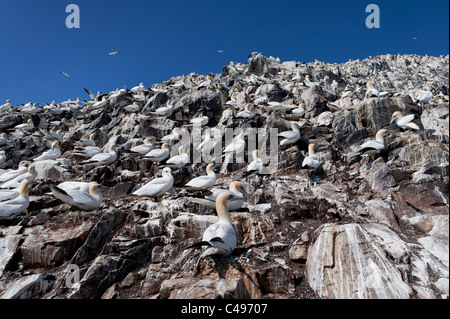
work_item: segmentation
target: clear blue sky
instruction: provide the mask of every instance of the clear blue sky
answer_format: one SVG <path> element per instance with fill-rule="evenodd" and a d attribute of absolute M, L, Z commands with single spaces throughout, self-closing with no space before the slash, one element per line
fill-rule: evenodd
<path fill-rule="evenodd" d="M 10 1 L 2 0 L 0 10 L 0 105 L 9 97 L 13 104 L 32 102 L 49 103 L 54 99 L 58 102 L 79 96 L 84 99 L 88 98 L 82 87 L 94 91 L 112 91 L 124 84 L 129 88 L 142 82 L 147 86 L 167 80 L 173 76 L 184 75 L 194 72 L 199 74 L 220 73 L 222 67 L 231 61 L 244 62 L 252 51 L 262 52 L 266 56 L 278 57 L 283 61 L 292 60 L 310 62 L 316 60 L 337 63 L 384 54 L 448 55 L 449 49 L 449 2 L 445 0 L 421 1 L 378 1 L 341 1 L 263 0 L 190 0 L 90 0 L 20 0 Z M 368 29 L 365 25 L 367 4 L 376 3 L 380 9 L 380 29 Z M 66 29 L 66 6 L 72 3 L 80 7 L 80 29 Z M 107 56 L 108 51 L 121 51 L 117 56 Z M 61 70 L 72 76 L 70 80 L 62 75 Z"/>

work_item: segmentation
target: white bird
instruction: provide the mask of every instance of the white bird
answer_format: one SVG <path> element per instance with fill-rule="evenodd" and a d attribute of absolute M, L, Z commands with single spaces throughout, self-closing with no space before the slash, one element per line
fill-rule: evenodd
<path fill-rule="evenodd" d="M 280 143 L 281 146 L 294 144 L 295 143 L 301 138 L 299 128 L 300 128 L 299 124 L 295 122 L 291 122 L 291 131 L 287 131 L 279 133 L 277 137 L 283 137 L 283 139 Z"/>
<path fill-rule="evenodd" d="M 207 156 L 209 155 L 211 150 L 214 146 L 215 142 L 211 137 L 211 134 L 209 129 L 206 129 L 205 132 L 205 136 L 202 142 L 199 144 L 197 149 L 204 155 Z"/>
<path fill-rule="evenodd" d="M 65 181 L 67 182 L 63 182 L 57 185 L 57 187 L 67 192 L 72 191 L 70 190 L 75 190 L 84 192 L 88 192 L 90 186 L 96 183 L 97 182 L 85 182 L 69 181 Z"/>
<path fill-rule="evenodd" d="M 120 52 L 118 51 L 114 51 L 106 54 L 109 56 L 114 56 Z"/>
<path fill-rule="evenodd" d="M 420 102 L 424 103 L 428 103 L 432 100 L 433 96 L 432 92 L 428 91 L 427 91 L 420 90 L 415 93 L 417 101 Z"/>
<path fill-rule="evenodd" d="M 62 137 L 61 135 L 62 131 L 60 130 L 55 131 L 57 132 L 51 131 L 47 132 L 47 131 L 41 129 L 40 131 L 41 131 L 48 140 L 51 140 L 62 141 Z"/>
<path fill-rule="evenodd" d="M 238 118 L 242 118 L 249 119 L 253 117 L 253 113 L 249 110 L 249 104 L 247 104 L 244 106 L 244 110 L 237 113 L 236 116 Z"/>
<path fill-rule="evenodd" d="M 187 189 L 192 190 L 201 190 L 208 189 L 214 186 L 217 180 L 216 175 L 214 171 L 214 165 L 216 164 L 211 163 L 207 165 L 206 170 L 207 175 L 205 176 L 200 176 L 193 179 L 188 182 L 185 186 Z"/>
<path fill-rule="evenodd" d="M 105 106 L 108 102 L 108 100 L 106 96 L 103 96 L 102 100 L 94 103 L 94 104 L 90 107 L 94 109 L 98 108 L 101 108 Z"/>
<path fill-rule="evenodd" d="M 268 106 L 265 106 L 265 110 L 266 109 L 270 111 L 282 111 L 290 109 L 293 109 L 297 107 L 293 105 L 288 105 L 278 102 L 268 102 Z"/>
<path fill-rule="evenodd" d="M 24 107 L 20 109 L 20 112 L 23 113 L 27 114 L 32 115 L 36 114 L 38 112 L 38 108 L 36 107 L 36 103 L 31 106 L 29 107 Z"/>
<path fill-rule="evenodd" d="M 168 101 L 166 105 L 167 106 L 157 108 L 153 113 L 160 116 L 169 116 L 173 113 L 174 109 L 172 105 Z"/>
<path fill-rule="evenodd" d="M 3 150 L 1 150 L 0 153 L 0 165 L 4 164 L 6 161 L 5 151 Z"/>
<path fill-rule="evenodd" d="M 28 170 L 27 166 L 24 166 L 30 162 L 26 161 L 21 161 L 19 164 L 17 169 L 15 170 L 8 171 L 0 176 L 0 182 L 6 182 L 13 179 L 22 174 L 25 174 Z"/>
<path fill-rule="evenodd" d="M 384 135 L 386 134 L 387 130 L 385 129 L 381 129 L 377 132 L 375 140 L 370 140 L 364 143 L 359 147 L 359 148 L 360 153 L 361 151 L 369 154 L 370 155 L 377 153 L 385 148 L 384 139 Z"/>
<path fill-rule="evenodd" d="M 306 167 L 316 168 L 320 166 L 319 158 L 318 157 L 315 153 L 314 148 L 315 145 L 312 142 L 308 147 L 308 156 L 305 157 L 302 163 L 302 167 L 308 166 Z"/>
<path fill-rule="evenodd" d="M 7 133 L 4 132 L 0 134 L 0 146 L 4 145 L 8 142 Z"/>
<path fill-rule="evenodd" d="M 80 139 L 79 142 L 84 146 L 96 146 L 95 139 L 95 134 L 90 134 L 89 138 L 87 139 Z"/>
<path fill-rule="evenodd" d="M 85 146 L 85 147 L 72 153 L 74 155 L 85 157 L 89 157 L 90 158 L 94 156 L 95 155 L 102 153 L 102 151 L 99 147 L 93 146 Z"/>
<path fill-rule="evenodd" d="M 11 101 L 9 98 L 7 101 L 6 99 L 6 103 L 0 106 L 0 112 L 4 112 L 7 111 L 12 108 Z"/>
<path fill-rule="evenodd" d="M 71 76 L 65 72 L 61 72 L 61 74 L 62 74 L 69 79 L 71 79 Z"/>
<path fill-rule="evenodd" d="M 390 124 L 391 124 L 395 121 L 398 127 L 402 128 L 403 129 L 407 129 L 420 130 L 419 126 L 418 126 L 413 122 L 412 122 L 414 118 L 414 114 L 407 115 L 402 117 L 402 113 L 399 111 L 395 111 L 397 112 L 394 112 L 391 118 Z"/>
<path fill-rule="evenodd" d="M 207 116 L 202 116 L 195 118 L 191 119 L 190 123 L 194 125 L 204 126 L 205 125 L 208 123 L 209 119 Z"/>
<path fill-rule="evenodd" d="M 82 164 L 87 165 L 101 166 L 102 165 L 109 165 L 116 161 L 117 157 L 118 157 L 115 148 L 115 143 L 113 143 L 109 146 L 108 153 L 100 153 L 95 155 L 91 158 L 88 160 L 82 162 Z"/>
<path fill-rule="evenodd" d="M 29 170 L 27 172 L 16 177 L 10 180 L 3 183 L 0 187 L 1 188 L 5 189 L 18 188 L 20 187 L 20 183 L 24 180 L 26 180 L 30 183 L 34 181 L 37 177 L 37 173 L 35 167 L 32 165 L 30 165 L 27 170 Z"/>
<path fill-rule="evenodd" d="M 143 159 L 145 160 L 149 160 L 155 162 L 160 162 L 166 159 L 170 154 L 170 150 L 168 149 L 168 145 L 167 143 L 163 143 L 161 147 L 161 149 L 154 149 L 144 155 Z"/>
<path fill-rule="evenodd" d="M 137 190 L 132 193 L 134 195 L 141 196 L 154 197 L 158 197 L 162 195 L 171 189 L 174 183 L 174 179 L 171 173 L 171 169 L 169 167 L 165 167 L 162 171 L 162 177 L 154 179 Z"/>
<path fill-rule="evenodd" d="M 31 131 L 33 128 L 34 130 L 34 124 L 32 120 L 28 118 L 27 123 L 20 124 L 15 126 L 14 129 L 14 130 L 18 130 Z"/>
<path fill-rule="evenodd" d="M 302 108 L 302 104 L 300 105 L 295 108 L 291 110 L 291 114 L 298 115 L 296 116 L 301 116 L 305 114 L 305 110 L 303 106 Z"/>
<path fill-rule="evenodd" d="M 237 242 L 237 238 L 236 231 L 232 223 L 227 204 L 228 200 L 232 199 L 234 195 L 227 193 L 221 193 L 216 200 L 216 211 L 218 215 L 218 221 L 207 228 L 204 232 L 202 239 L 202 241 L 191 246 L 188 248 L 197 247 L 205 247 L 194 268 L 196 271 L 202 258 L 212 255 L 229 256 L 233 251 Z"/>
<path fill-rule="evenodd" d="M 145 83 L 141 83 L 137 86 L 136 86 L 129 90 L 133 93 L 138 93 L 138 94 L 145 91 L 146 89 L 146 88 L 144 84 Z"/>
<path fill-rule="evenodd" d="M 300 70 L 297 70 L 296 75 L 294 77 L 293 76 L 291 80 L 293 81 L 300 82 L 302 77 L 301 78 L 301 74 Z"/>
<path fill-rule="evenodd" d="M 230 211 L 234 211 L 240 209 L 243 205 L 246 197 L 250 197 L 240 181 L 234 181 L 229 185 L 229 189 L 227 190 L 215 188 L 211 189 L 211 193 L 203 198 L 188 197 L 189 201 L 208 207 L 215 208 L 215 202 L 219 194 L 224 193 L 229 193 L 234 195 L 233 199 L 227 202 L 227 207 Z"/>
<path fill-rule="evenodd" d="M 5 219 L 12 217 L 19 214 L 23 212 L 28 208 L 29 204 L 28 188 L 29 184 L 28 180 L 24 180 L 20 183 L 19 192 L 19 196 L 13 199 L 1 202 L 0 205 L 0 218 Z"/>
<path fill-rule="evenodd" d="M 166 161 L 167 166 L 172 167 L 180 168 L 184 167 L 188 162 L 189 164 L 189 153 L 188 155 L 185 151 L 185 147 L 189 146 L 187 145 L 182 145 L 184 146 L 180 146 L 178 150 L 178 155 L 172 157 Z"/>
<path fill-rule="evenodd" d="M 63 189 L 58 186 L 49 186 L 54 196 L 69 205 L 83 210 L 92 210 L 100 207 L 102 203 L 103 198 L 103 194 L 98 190 L 104 188 L 96 182 L 93 182 L 89 187 L 87 192 L 85 188 L 69 188 Z"/>
<path fill-rule="evenodd" d="M 178 127 L 174 127 L 176 128 L 173 128 L 172 133 L 165 136 L 161 138 L 162 143 L 163 142 L 170 143 L 181 139 L 181 131 L 183 130 Z"/>
<path fill-rule="evenodd" d="M 243 152 L 245 148 L 245 141 L 243 137 L 244 134 L 241 131 L 235 138 L 233 142 L 232 142 L 225 148 L 223 157 L 224 156 L 225 157 L 224 161 L 222 165 L 221 173 L 223 174 L 227 171 L 227 167 L 231 160 L 233 155 L 235 154 L 240 155 L 238 154 L 243 154 Z"/>
<path fill-rule="evenodd" d="M 132 113 L 139 111 L 140 107 L 137 102 L 133 102 L 133 104 L 124 106 L 123 109 L 129 112 L 133 112 Z"/>
<path fill-rule="evenodd" d="M 16 189 L 0 189 L 0 202 L 16 198 L 20 195 L 20 187 L 19 189 L 15 188 Z"/>
<path fill-rule="evenodd" d="M 252 172 L 257 171 L 255 172 L 261 173 L 263 169 L 264 168 L 262 159 L 259 156 L 259 150 L 255 149 L 252 154 L 253 157 L 253 161 L 249 163 L 249 164 L 247 167 L 247 172 Z"/>
<path fill-rule="evenodd" d="M 41 155 L 34 159 L 35 162 L 39 161 L 48 160 L 54 160 L 60 157 L 61 156 L 61 152 L 58 141 L 54 141 L 53 143 L 52 141 L 52 148 L 42 153 Z"/>
<path fill-rule="evenodd" d="M 367 88 L 365 96 L 369 98 L 374 96 L 377 97 L 378 97 L 380 93 L 379 92 L 373 85 L 375 83 L 372 81 L 368 81 L 366 85 Z"/>
<path fill-rule="evenodd" d="M 139 145 L 134 147 L 130 149 L 130 152 L 142 154 L 144 155 L 150 152 L 154 147 L 154 142 L 148 137 L 144 139 L 144 144 Z"/>
<path fill-rule="evenodd" d="M 333 80 L 330 86 L 333 91 L 337 91 L 336 90 L 338 86 L 338 84 L 336 80 Z"/>

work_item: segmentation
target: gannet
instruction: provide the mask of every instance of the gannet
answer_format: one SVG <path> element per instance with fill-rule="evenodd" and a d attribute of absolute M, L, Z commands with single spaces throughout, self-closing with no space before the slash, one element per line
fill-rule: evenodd
<path fill-rule="evenodd" d="M 52 141 L 52 148 L 44 152 L 38 157 L 34 159 L 35 162 L 40 161 L 47 160 L 49 159 L 54 160 L 60 157 L 61 156 L 61 152 L 58 141 L 54 141 L 53 143 Z"/>
<path fill-rule="evenodd" d="M 200 176 L 193 179 L 188 182 L 185 186 L 187 189 L 192 190 L 201 190 L 208 189 L 214 186 L 216 182 L 216 175 L 214 171 L 214 165 L 216 164 L 211 163 L 207 165 L 206 170 L 207 175 L 205 176 Z"/>
<path fill-rule="evenodd" d="M 249 104 L 247 104 L 244 106 L 244 110 L 237 113 L 236 116 L 238 118 L 242 118 L 249 119 L 253 117 L 253 113 L 249 110 Z"/>
<path fill-rule="evenodd" d="M 224 150 L 224 154 L 223 157 L 225 157 L 224 161 L 222 165 L 221 174 L 225 173 L 227 171 L 227 167 L 234 154 L 243 154 L 243 152 L 245 148 L 245 141 L 243 137 L 244 134 L 241 132 L 235 137 L 234 141 L 229 144 Z"/>
<path fill-rule="evenodd" d="M 101 108 L 105 106 L 108 102 L 108 100 L 106 96 L 103 96 L 101 101 L 95 102 L 92 106 L 91 108 L 95 109 L 96 108 Z"/>
<path fill-rule="evenodd" d="M 102 153 L 102 151 L 99 147 L 93 146 L 86 146 L 80 150 L 77 150 L 72 153 L 74 155 L 85 157 L 89 157 L 90 158 L 94 156 L 95 155 Z"/>
<path fill-rule="evenodd" d="M 80 139 L 79 142 L 84 146 L 96 146 L 95 139 L 95 134 L 90 134 L 89 139 Z"/>
<path fill-rule="evenodd" d="M 408 129 L 419 130 L 420 128 L 413 122 L 414 116 L 413 114 L 402 116 L 402 113 L 399 111 L 395 111 L 392 115 L 390 123 L 391 124 L 395 121 L 398 127 L 402 128 L 403 129 Z"/>
<path fill-rule="evenodd" d="M 135 112 L 139 111 L 140 106 L 139 106 L 137 102 L 133 102 L 133 104 L 132 105 L 128 105 L 123 107 L 126 111 L 134 113 Z"/>
<path fill-rule="evenodd" d="M 370 81 L 366 83 L 367 88 L 365 96 L 369 98 L 373 96 L 377 97 L 379 96 L 379 92 L 378 90 L 374 88 L 373 84 L 374 82 L 372 81 Z"/>
<path fill-rule="evenodd" d="M 71 79 L 71 76 L 65 72 L 59 72 L 69 79 Z"/>
<path fill-rule="evenodd" d="M 129 90 L 133 93 L 140 93 L 145 91 L 146 90 L 146 86 L 145 88 L 144 83 L 140 83 L 139 85 L 134 87 L 131 89 Z"/>
<path fill-rule="evenodd" d="M 140 102 L 146 102 L 147 96 L 146 98 L 145 92 L 141 92 L 141 93 L 133 95 L 133 99 Z"/>
<path fill-rule="evenodd" d="M 48 140 L 51 140 L 62 141 L 62 139 L 61 135 L 62 131 L 60 130 L 55 131 L 57 132 L 51 131 L 47 132 L 47 131 L 41 129 L 40 131 L 41 131 Z"/>
<path fill-rule="evenodd" d="M 227 207 L 230 211 L 234 211 L 239 209 L 243 206 L 245 198 L 249 198 L 249 195 L 243 186 L 241 182 L 237 181 L 233 181 L 229 186 L 229 189 L 227 190 L 215 188 L 211 189 L 211 193 L 203 198 L 188 197 L 189 201 L 208 207 L 215 208 L 215 202 L 219 194 L 224 193 L 231 193 L 235 196 L 232 200 L 228 200 Z"/>
<path fill-rule="evenodd" d="M 30 130 L 34 129 L 34 124 L 32 120 L 28 118 L 27 123 L 20 124 L 15 126 L 14 129 L 15 130 L 19 130 L 32 131 Z"/>
<path fill-rule="evenodd" d="M 214 146 L 215 142 L 214 141 L 211 137 L 211 134 L 209 128 L 205 130 L 205 136 L 203 140 L 199 145 L 197 149 L 204 155 L 209 155 L 211 150 Z"/>
<path fill-rule="evenodd" d="M 168 149 L 168 145 L 167 143 L 163 143 L 161 147 L 161 149 L 154 149 L 149 152 L 146 154 L 145 154 L 143 158 L 146 160 L 150 160 L 154 162 L 160 162 L 166 159 L 170 154 L 170 150 Z"/>
<path fill-rule="evenodd" d="M 221 193 L 216 200 L 216 211 L 218 215 L 218 222 L 211 225 L 205 230 L 202 239 L 202 241 L 191 246 L 188 248 L 197 247 L 205 247 L 194 268 L 196 270 L 202 258 L 213 255 L 229 256 L 233 251 L 237 242 L 237 238 L 236 231 L 231 221 L 230 215 L 227 206 L 227 202 L 232 199 L 235 195 L 227 193 Z"/>
<path fill-rule="evenodd" d="M 28 189 L 29 183 L 27 180 L 23 180 L 20 184 L 19 191 L 19 196 L 13 199 L 1 202 L 0 205 L 0 218 L 7 218 L 12 217 L 23 212 L 28 208 L 29 204 Z"/>
<path fill-rule="evenodd" d="M 338 84 L 336 80 L 332 80 L 332 82 L 330 86 L 333 91 L 337 91 L 336 90 L 338 86 Z"/>
<path fill-rule="evenodd" d="M 1 175 L 0 176 L 0 182 L 6 182 L 13 179 L 22 174 L 25 174 L 28 170 L 27 166 L 24 166 L 30 162 L 26 161 L 21 161 L 19 164 L 17 169 L 9 171 Z"/>
<path fill-rule="evenodd" d="M 247 167 L 247 172 L 251 172 L 255 171 L 259 173 L 261 173 L 264 167 L 263 166 L 263 162 L 261 158 L 259 158 L 259 150 L 255 149 L 252 154 L 253 156 L 253 161 L 249 163 L 249 164 Z"/>
<path fill-rule="evenodd" d="M 118 157 L 115 148 L 115 143 L 113 143 L 109 146 L 108 153 L 100 153 L 95 155 L 91 158 L 88 160 L 82 162 L 82 164 L 87 165 L 92 165 L 96 166 L 107 165 L 111 164 L 116 161 L 117 157 Z"/>
<path fill-rule="evenodd" d="M 139 145 L 134 147 L 130 149 L 130 152 L 142 154 L 144 155 L 150 152 L 154 147 L 154 143 L 151 139 L 151 138 L 148 137 L 144 139 L 144 144 Z"/>
<path fill-rule="evenodd" d="M 83 188 L 78 189 L 74 188 L 66 188 L 66 190 L 62 189 L 57 186 L 49 186 L 54 196 L 69 205 L 83 210 L 90 210 L 98 208 L 102 205 L 103 195 L 99 190 L 100 189 L 105 188 L 94 181 L 89 187 L 88 191 Z"/>
<path fill-rule="evenodd" d="M 185 147 L 188 145 L 182 145 L 184 146 L 180 146 L 178 150 L 178 155 L 172 157 L 166 161 L 167 166 L 172 167 L 180 168 L 184 167 L 188 162 L 189 164 L 189 153 L 188 155 L 185 151 Z"/>
<path fill-rule="evenodd" d="M 0 165 L 4 164 L 6 161 L 5 151 L 4 150 L 0 150 Z"/>
<path fill-rule="evenodd" d="M 278 102 L 268 102 L 268 106 L 265 106 L 265 109 L 272 111 L 281 111 L 289 109 L 293 109 L 297 106 L 292 105 L 288 105 Z"/>
<path fill-rule="evenodd" d="M 206 116 L 202 116 L 195 118 L 191 119 L 190 123 L 194 125 L 198 125 L 203 126 L 207 124 L 209 120 L 210 119 Z"/>
<path fill-rule="evenodd" d="M 20 188 L 16 188 L 12 189 L 0 189 L 0 202 L 16 198 L 20 195 Z"/>
<path fill-rule="evenodd" d="M 293 81 L 300 82 L 301 80 L 302 79 L 300 70 L 298 70 L 297 69 L 296 74 L 291 80 Z"/>
<path fill-rule="evenodd" d="M 174 183 L 174 179 L 171 173 L 171 169 L 169 167 L 165 167 L 162 171 L 162 177 L 154 179 L 137 190 L 132 193 L 134 195 L 141 196 L 154 197 L 158 197 L 162 195 L 171 189 Z"/>
<path fill-rule="evenodd" d="M 25 173 L 20 175 L 10 180 L 3 183 L 0 187 L 0 188 L 7 189 L 14 188 L 18 188 L 20 187 L 20 183 L 24 180 L 26 180 L 30 183 L 34 181 L 36 179 L 37 175 L 36 169 L 35 169 L 34 165 L 30 165 L 27 170 L 29 170 Z"/>
<path fill-rule="evenodd" d="M 420 102 L 424 103 L 428 103 L 432 100 L 433 96 L 432 92 L 428 91 L 427 91 L 420 90 L 415 93 L 417 101 Z"/>
<path fill-rule="evenodd" d="M 119 51 L 116 51 L 112 52 L 106 54 L 109 56 L 114 56 L 119 53 Z"/>
<path fill-rule="evenodd" d="M 169 101 L 166 104 L 166 106 L 157 108 L 153 113 L 160 116 L 169 116 L 173 113 L 174 109 L 172 105 L 171 105 Z"/>
<path fill-rule="evenodd" d="M 327 103 L 328 108 L 333 112 L 340 111 L 344 109 L 339 103 L 339 100 L 338 100 L 334 102 L 331 102 Z"/>
<path fill-rule="evenodd" d="M 178 128 L 180 127 L 175 127 L 174 129 L 173 127 L 172 133 L 165 136 L 161 138 L 161 141 L 164 142 L 170 142 L 176 141 L 180 139 L 181 139 L 181 134 L 180 134 L 182 129 Z"/>
<path fill-rule="evenodd" d="M 386 134 L 387 130 L 385 129 L 381 129 L 377 132 L 375 140 L 370 140 L 364 143 L 360 146 L 359 151 L 371 154 L 377 153 L 382 150 L 383 150 L 385 146 L 384 143 L 384 135 Z"/>
<path fill-rule="evenodd" d="M 8 142 L 7 133 L 4 132 L 0 134 L 0 146 L 4 145 Z"/>
<path fill-rule="evenodd" d="M 0 112 L 4 112 L 7 111 L 12 108 L 11 101 L 9 98 L 7 101 L 6 99 L 6 103 L 0 106 Z"/>
<path fill-rule="evenodd" d="M 305 157 L 302 163 L 302 167 L 308 166 L 306 167 L 316 168 L 320 166 L 319 158 L 318 157 L 315 153 L 314 148 L 315 145 L 311 143 L 308 147 L 308 156 Z"/>
<path fill-rule="evenodd" d="M 300 133 L 299 128 L 300 128 L 299 124 L 295 122 L 291 122 L 291 126 L 292 130 L 279 133 L 277 137 L 282 137 L 284 138 L 280 143 L 281 146 L 293 144 L 297 142 L 300 138 Z"/>

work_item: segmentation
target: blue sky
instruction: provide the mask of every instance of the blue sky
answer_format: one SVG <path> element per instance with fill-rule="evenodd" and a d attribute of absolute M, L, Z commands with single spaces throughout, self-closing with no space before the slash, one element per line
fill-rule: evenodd
<path fill-rule="evenodd" d="M 15 104 L 31 102 L 50 103 L 53 99 L 58 102 L 77 97 L 89 98 L 82 88 L 104 92 L 115 90 L 123 84 L 129 88 L 142 82 L 147 86 L 167 80 L 173 76 L 184 75 L 194 72 L 199 74 L 220 73 L 222 67 L 231 61 L 244 62 L 252 51 L 262 52 L 266 56 L 278 57 L 283 61 L 295 60 L 309 62 L 316 60 L 334 63 L 384 54 L 447 55 L 449 50 L 449 2 L 445 0 L 421 1 L 360 1 L 339 1 L 265 0 L 158 1 L 154 0 L 41 0 L 23 0 L 9 1 L 3 0 L 0 7 L 0 105 L 8 98 Z M 372 3 L 380 7 L 380 29 L 368 29 L 364 23 L 368 15 L 365 11 L 366 6 Z M 66 6 L 72 3 L 80 7 L 80 29 L 66 28 Z M 110 51 L 120 51 L 117 56 L 106 56 Z M 62 75 L 61 70 L 72 76 L 70 80 Z"/>

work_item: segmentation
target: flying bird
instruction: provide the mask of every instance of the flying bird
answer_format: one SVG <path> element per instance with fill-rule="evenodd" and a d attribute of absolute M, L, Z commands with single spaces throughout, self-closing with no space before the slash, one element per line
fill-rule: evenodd
<path fill-rule="evenodd" d="M 106 54 L 109 56 L 113 56 L 119 53 L 119 51 L 116 51 L 112 52 Z"/>
<path fill-rule="evenodd" d="M 60 73 L 64 75 L 64 76 L 69 78 L 70 79 L 71 79 L 70 74 L 69 76 L 66 72 L 62 72 Z"/>
<path fill-rule="evenodd" d="M 225 51 L 223 50 L 217 50 L 217 52 L 221 53 Z"/>
<path fill-rule="evenodd" d="M 415 37 L 412 37 L 413 40 L 419 40 Z"/>

